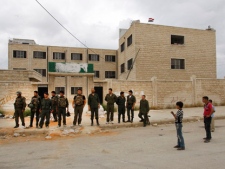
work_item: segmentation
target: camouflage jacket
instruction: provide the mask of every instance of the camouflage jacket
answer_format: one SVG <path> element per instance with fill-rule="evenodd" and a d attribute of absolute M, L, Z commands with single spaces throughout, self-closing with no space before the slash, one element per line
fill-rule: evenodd
<path fill-rule="evenodd" d="M 26 98 L 21 96 L 19 97 L 17 97 L 15 101 L 14 106 L 15 109 L 19 108 L 23 110 L 25 110 L 26 104 Z"/>

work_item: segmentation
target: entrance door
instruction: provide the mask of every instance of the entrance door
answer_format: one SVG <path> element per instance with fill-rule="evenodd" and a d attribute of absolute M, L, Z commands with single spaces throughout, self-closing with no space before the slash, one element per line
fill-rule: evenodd
<path fill-rule="evenodd" d="M 103 102 L 103 87 L 94 87 L 95 91 L 98 95 L 100 100 L 100 104 L 104 103 Z"/>
<path fill-rule="evenodd" d="M 38 93 L 41 98 L 44 98 L 44 92 L 48 92 L 48 87 L 38 87 Z"/>

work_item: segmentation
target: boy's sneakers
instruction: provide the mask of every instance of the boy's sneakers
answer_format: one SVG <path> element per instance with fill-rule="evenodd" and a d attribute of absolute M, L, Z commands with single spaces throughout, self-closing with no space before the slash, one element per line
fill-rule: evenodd
<path fill-rule="evenodd" d="M 185 147 L 180 147 L 176 150 L 185 150 Z"/>
<path fill-rule="evenodd" d="M 177 145 L 175 146 L 173 147 L 175 148 L 179 148 L 181 147 Z"/>

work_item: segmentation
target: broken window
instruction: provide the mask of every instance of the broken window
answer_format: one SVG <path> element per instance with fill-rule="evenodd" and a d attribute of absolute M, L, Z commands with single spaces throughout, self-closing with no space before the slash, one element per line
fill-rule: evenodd
<path fill-rule="evenodd" d="M 183 45 L 184 43 L 184 36 L 176 35 L 171 35 L 171 44 L 179 44 Z"/>

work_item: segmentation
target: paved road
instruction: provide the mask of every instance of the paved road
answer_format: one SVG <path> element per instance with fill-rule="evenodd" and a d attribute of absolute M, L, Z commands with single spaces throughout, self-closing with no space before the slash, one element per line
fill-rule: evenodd
<path fill-rule="evenodd" d="M 216 132 L 213 133 L 213 140 L 209 143 L 203 143 L 202 139 L 205 135 L 205 134 L 202 122 L 186 123 L 184 125 L 184 135 L 186 146 L 186 151 L 178 151 L 172 147 L 176 144 L 175 126 L 171 124 L 169 125 L 162 125 L 155 127 L 151 127 L 125 128 L 121 128 L 109 131 L 109 133 L 100 134 L 89 136 L 87 135 L 69 139 L 65 139 L 44 141 L 33 141 L 5 144 L 0 145 L 0 169 L 41 169 L 54 169 L 59 168 L 68 169 L 72 168 L 91 169 L 109 169 L 114 168 L 118 169 L 122 168 L 137 169 L 181 169 L 197 169 L 201 168 L 208 169 L 224 169 L 225 163 L 225 120 L 216 120 Z"/>

